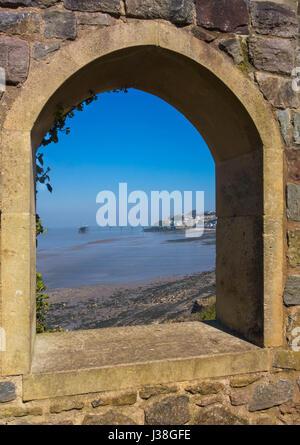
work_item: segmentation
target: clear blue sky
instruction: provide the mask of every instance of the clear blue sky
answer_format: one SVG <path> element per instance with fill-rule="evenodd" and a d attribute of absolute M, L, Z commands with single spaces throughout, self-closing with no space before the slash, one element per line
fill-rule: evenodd
<path fill-rule="evenodd" d="M 131 88 L 128 93 L 107 93 L 99 95 L 99 99 L 90 105 L 82 112 L 77 112 L 75 117 L 69 121 L 72 132 L 68 135 L 61 135 L 59 143 L 43 148 L 45 164 L 51 168 L 50 175 L 54 193 L 50 194 L 43 186 L 38 186 L 37 210 L 46 227 L 72 227 L 84 224 L 96 225 L 96 212 L 100 206 L 96 202 L 96 195 L 103 190 L 111 190 L 117 194 L 119 182 L 128 182 L 128 193 L 134 190 L 142 190 L 150 194 L 151 190 L 166 190 L 170 192 L 174 190 L 205 191 L 205 210 L 215 210 L 215 171 L 214 162 L 208 148 L 199 133 L 183 115 L 167 103 L 155 96 Z"/>

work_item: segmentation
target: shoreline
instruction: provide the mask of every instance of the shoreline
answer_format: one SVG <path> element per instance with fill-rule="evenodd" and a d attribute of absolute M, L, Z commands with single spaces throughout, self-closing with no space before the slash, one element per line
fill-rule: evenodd
<path fill-rule="evenodd" d="M 177 321 L 192 314 L 194 308 L 198 301 L 209 299 L 215 295 L 215 270 L 182 276 L 157 277 L 153 279 L 134 281 L 130 283 L 121 283 L 117 285 L 103 285 L 85 286 L 73 288 L 50 289 L 47 293 L 49 297 L 50 309 L 46 317 L 48 328 L 53 329 L 61 328 L 67 330 L 95 329 L 107 327 L 159 323 Z"/>

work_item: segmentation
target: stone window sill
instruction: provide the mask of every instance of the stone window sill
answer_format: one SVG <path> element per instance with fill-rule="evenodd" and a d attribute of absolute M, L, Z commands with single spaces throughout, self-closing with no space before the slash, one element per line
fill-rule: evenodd
<path fill-rule="evenodd" d="M 23 376 L 23 400 L 26 401 L 60 396 L 73 395 L 136 387 L 206 378 L 218 377 L 252 372 L 267 371 L 270 367 L 269 351 L 258 347 L 232 335 L 211 324 L 194 322 L 139 326 L 68 332 L 37 335 L 31 373 Z"/>

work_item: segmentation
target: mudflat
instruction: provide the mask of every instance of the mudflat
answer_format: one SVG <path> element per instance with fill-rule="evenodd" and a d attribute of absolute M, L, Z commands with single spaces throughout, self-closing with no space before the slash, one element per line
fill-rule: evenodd
<path fill-rule="evenodd" d="M 190 316 L 199 302 L 211 299 L 216 294 L 215 283 L 215 270 L 180 277 L 174 276 L 148 280 L 143 280 L 115 285 L 101 285 L 72 288 L 53 289 L 48 292 L 50 305 L 50 310 L 47 315 L 47 323 L 49 329 L 61 328 L 67 330 L 94 329 L 117 326 L 141 325 L 185 320 Z"/>

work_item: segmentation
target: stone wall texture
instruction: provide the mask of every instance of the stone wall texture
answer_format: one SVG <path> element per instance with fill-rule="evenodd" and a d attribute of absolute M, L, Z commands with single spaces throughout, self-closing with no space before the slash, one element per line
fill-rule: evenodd
<path fill-rule="evenodd" d="M 0 423 L 17 424 L 172 424 L 300 424 L 300 352 L 295 352 L 295 332 L 300 326 L 300 106 L 299 97 L 300 55 L 299 29 L 300 23 L 300 8 L 296 0 L 257 1 L 241 0 L 124 0 L 0 0 L 0 66 L 5 69 L 7 77 L 7 92 L 0 92 L 0 106 L 9 107 L 11 101 L 26 82 L 30 71 L 31 64 L 46 63 L 53 54 L 76 39 L 80 39 L 94 27 L 112 27 L 121 21 L 125 23 L 135 20 L 164 20 L 180 28 L 217 49 L 253 82 L 271 107 L 280 127 L 284 144 L 286 197 L 286 284 L 282 299 L 284 310 L 285 348 L 275 354 L 273 369 L 268 373 L 250 374 L 196 382 L 183 382 L 172 385 L 138 388 L 112 393 L 91 394 L 22 403 L 22 378 L 18 376 L 11 378 L 0 378 Z"/>
<path fill-rule="evenodd" d="M 46 400 L 23 403 L 21 396 L 21 381 L 18 376 L 0 383 L 0 424 L 25 425 L 82 425 L 205 425 L 300 425 L 300 381 L 299 376 L 300 362 L 291 370 L 285 369 L 275 373 L 254 373 L 215 379 L 136 388 L 115 392 L 106 392 L 73 396 L 58 397 Z M 279 365 L 287 366 L 281 357 Z"/>

